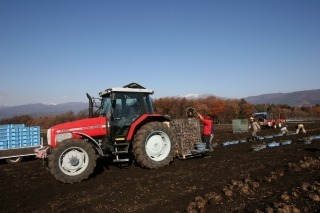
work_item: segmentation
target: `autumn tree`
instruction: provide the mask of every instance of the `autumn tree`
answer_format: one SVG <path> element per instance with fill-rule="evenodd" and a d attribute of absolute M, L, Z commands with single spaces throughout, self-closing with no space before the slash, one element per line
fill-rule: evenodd
<path fill-rule="evenodd" d="M 238 103 L 239 110 L 238 117 L 240 119 L 245 119 L 251 117 L 255 110 L 253 105 L 249 103 L 243 99 L 241 99 Z"/>
<path fill-rule="evenodd" d="M 320 117 L 320 106 L 318 103 L 317 105 L 311 108 L 310 110 L 310 114 L 311 116 Z"/>

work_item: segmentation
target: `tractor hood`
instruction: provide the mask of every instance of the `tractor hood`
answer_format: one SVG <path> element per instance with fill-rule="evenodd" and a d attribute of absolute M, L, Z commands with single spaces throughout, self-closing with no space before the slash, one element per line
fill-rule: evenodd
<path fill-rule="evenodd" d="M 47 130 L 47 134 L 48 144 L 52 146 L 53 148 L 58 143 L 65 139 L 74 137 L 76 135 L 85 135 L 91 137 L 101 137 L 106 135 L 106 118 L 104 117 L 98 117 L 96 118 L 90 118 L 64 123 L 54 126 Z"/>

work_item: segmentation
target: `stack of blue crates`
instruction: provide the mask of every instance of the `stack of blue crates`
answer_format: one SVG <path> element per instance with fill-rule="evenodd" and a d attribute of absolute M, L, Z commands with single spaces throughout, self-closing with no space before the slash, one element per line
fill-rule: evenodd
<path fill-rule="evenodd" d="M 33 126 L 27 127 L 23 124 L 8 124 L 6 125 L 0 125 L 0 150 L 16 148 L 21 148 L 25 147 L 38 146 L 40 145 L 40 127 L 38 126 Z"/>

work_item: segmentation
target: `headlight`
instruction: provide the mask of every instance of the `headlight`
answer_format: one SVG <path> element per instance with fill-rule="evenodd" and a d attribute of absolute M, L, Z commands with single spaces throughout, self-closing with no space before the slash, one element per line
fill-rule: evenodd
<path fill-rule="evenodd" d="M 56 141 L 60 142 L 59 143 L 64 140 L 67 139 L 71 138 L 72 136 L 72 134 L 70 133 L 63 133 L 61 134 L 57 134 L 56 137 Z"/>

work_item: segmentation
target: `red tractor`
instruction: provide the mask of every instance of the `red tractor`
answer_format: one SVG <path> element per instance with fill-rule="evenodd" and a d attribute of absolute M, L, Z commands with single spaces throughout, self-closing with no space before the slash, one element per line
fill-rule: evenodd
<path fill-rule="evenodd" d="M 64 183 L 69 183 L 80 182 L 88 178 L 94 171 L 98 157 L 112 157 L 114 162 L 118 162 L 122 163 L 131 161 L 133 157 L 142 167 L 152 169 L 163 167 L 173 161 L 175 150 L 175 140 L 172 131 L 164 122 L 171 121 L 167 117 L 154 113 L 150 95 L 154 92 L 151 90 L 147 89 L 136 83 L 132 83 L 120 88 L 111 88 L 99 93 L 100 97 L 100 105 L 97 111 L 93 112 L 95 101 L 96 100 L 87 94 L 89 101 L 89 118 L 61 124 L 54 126 L 47 130 L 48 146 L 36 150 L 37 157 L 44 158 L 49 171 L 58 180 Z"/>
<path fill-rule="evenodd" d="M 272 114 L 268 114 L 267 112 L 255 112 L 257 113 L 253 113 L 253 116 L 257 121 L 261 127 L 265 127 L 267 128 L 271 127 L 275 128 L 279 127 L 280 128 L 283 126 L 286 121 L 285 119 L 279 116 L 278 118 Z"/>

